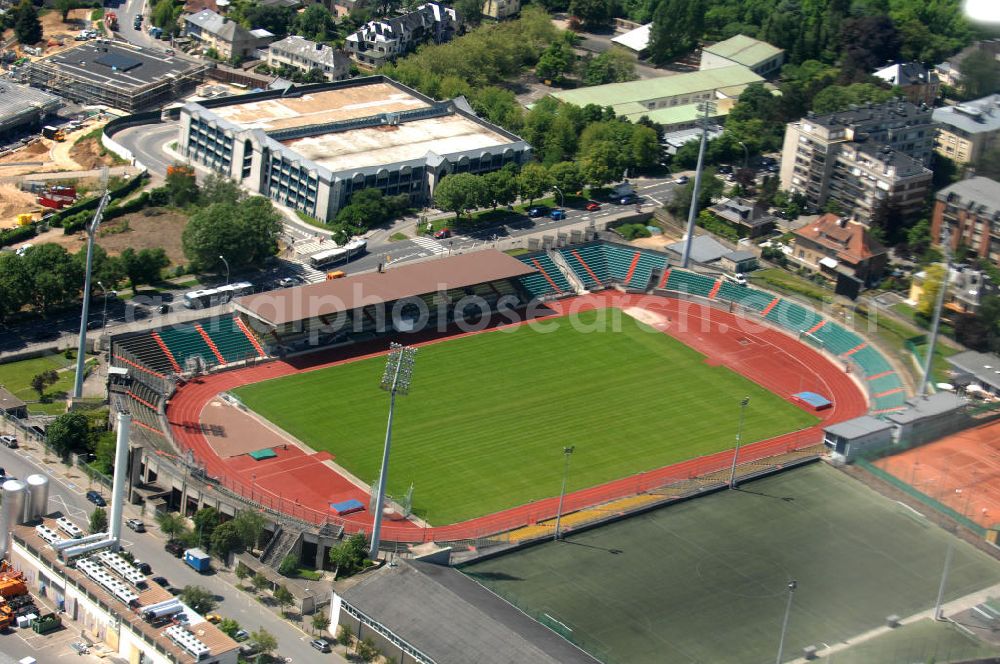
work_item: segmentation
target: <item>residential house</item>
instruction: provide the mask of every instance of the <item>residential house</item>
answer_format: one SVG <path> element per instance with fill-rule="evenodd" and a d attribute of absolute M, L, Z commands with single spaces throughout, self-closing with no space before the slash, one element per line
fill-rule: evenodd
<path fill-rule="evenodd" d="M 236 22 L 213 11 L 206 9 L 184 17 L 184 34 L 206 50 L 215 49 L 221 59 L 228 60 L 235 58 L 241 59 L 249 57 L 262 43 L 266 43 L 267 35 L 274 36 L 265 31 L 256 35 Z"/>
<path fill-rule="evenodd" d="M 994 94 L 983 98 L 953 106 L 947 106 L 935 109 L 932 118 L 939 124 L 934 151 L 960 164 L 974 163 L 987 151 L 1000 146 L 1000 94 Z"/>
<path fill-rule="evenodd" d="M 270 68 L 275 69 L 285 66 L 304 72 L 308 72 L 314 69 L 321 70 L 328 81 L 348 79 L 350 67 L 350 59 L 328 45 L 317 43 L 296 35 L 291 35 L 283 39 L 272 43 L 268 46 L 267 55 L 267 64 Z"/>
<path fill-rule="evenodd" d="M 741 229 L 743 236 L 754 238 L 765 234 L 774 228 L 776 220 L 774 216 L 769 214 L 765 206 L 753 200 L 739 197 L 725 198 L 708 209 L 718 217 Z"/>
<path fill-rule="evenodd" d="M 838 272 L 843 272 L 869 285 L 876 283 L 881 277 L 888 262 L 888 251 L 871 234 L 865 225 L 836 215 L 827 213 L 793 232 L 792 259 L 807 268 L 824 274 L 833 279 Z"/>
<path fill-rule="evenodd" d="M 519 14 L 521 6 L 521 0 L 485 0 L 482 11 L 483 15 L 498 21 L 509 19 Z"/>
<path fill-rule="evenodd" d="M 908 101 L 917 105 L 922 104 L 933 105 L 940 91 L 940 80 L 938 74 L 931 70 L 921 63 L 910 62 L 892 64 L 875 71 L 873 75 L 891 85 L 900 88 Z"/>
<path fill-rule="evenodd" d="M 961 244 L 968 248 L 977 256 L 987 260 L 996 266 L 1000 266 L 1000 182 L 978 176 L 959 181 L 937 192 L 932 217 L 931 237 L 938 243 L 945 225 L 949 227 L 951 244 L 955 249 Z"/>
<path fill-rule="evenodd" d="M 417 7 L 414 11 L 397 17 L 369 21 L 358 30 L 347 37 L 345 41 L 345 48 L 351 57 L 361 63 L 375 67 L 406 53 L 425 42 L 443 43 L 451 39 L 457 30 L 457 18 L 454 9 L 434 3 L 427 3 Z"/>
<path fill-rule="evenodd" d="M 949 276 L 949 287 L 945 295 L 944 306 L 949 312 L 961 314 L 974 314 L 980 307 L 984 298 L 997 292 L 997 285 L 993 283 L 984 271 L 973 268 L 966 264 L 952 265 Z M 920 271 L 913 275 L 907 299 L 907 303 L 914 307 L 921 299 L 924 292 L 924 286 L 927 276 L 926 271 Z"/>
<path fill-rule="evenodd" d="M 980 51 L 985 52 L 1000 60 L 1000 38 L 978 41 L 935 67 L 935 71 L 938 73 L 941 83 L 953 87 L 961 86 L 961 64 L 963 60 L 973 53 Z"/>
<path fill-rule="evenodd" d="M 777 76 L 784 62 L 785 54 L 784 50 L 762 41 L 754 39 L 745 35 L 739 34 L 731 38 L 703 48 L 701 57 L 700 70 L 728 67 L 737 64 L 747 67 L 759 75 L 766 78 Z"/>
<path fill-rule="evenodd" d="M 787 125 L 782 156 L 781 187 L 789 192 L 802 194 L 812 206 L 823 207 L 831 197 L 845 209 L 853 211 L 857 219 L 868 223 L 888 207 L 905 216 L 919 212 L 919 202 L 926 194 L 932 175 L 929 169 L 935 131 L 930 108 L 899 100 L 853 107 L 848 110 L 819 116 L 813 114 Z"/>

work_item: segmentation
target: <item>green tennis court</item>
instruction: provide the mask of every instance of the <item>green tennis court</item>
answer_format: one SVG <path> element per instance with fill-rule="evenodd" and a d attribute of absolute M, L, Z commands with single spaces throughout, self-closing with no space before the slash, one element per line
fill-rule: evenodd
<path fill-rule="evenodd" d="M 415 513 L 436 525 L 453 523 L 556 495 L 560 490 L 564 445 L 575 445 L 568 490 L 580 489 L 733 447 L 741 397 L 752 396 L 743 430 L 745 444 L 811 426 L 817 418 L 725 367 L 706 364 L 704 355 L 624 315 L 618 331 L 601 331 L 597 311 L 588 311 L 544 323 L 545 332 L 528 325 L 463 337 L 424 347 L 418 351 L 411 394 L 398 400 L 388 492 L 401 498 L 413 483 Z M 378 389 L 385 359 L 375 358 L 254 384 L 234 390 L 243 403 L 316 450 L 328 450 L 340 465 L 370 484 L 377 476 L 381 457 L 388 397 Z"/>
<path fill-rule="evenodd" d="M 749 664 L 775 662 L 789 579 L 797 580 L 785 651 L 786 662 L 801 656 L 804 646 L 839 642 L 883 625 L 888 615 L 908 616 L 933 607 L 950 536 L 909 509 L 883 497 L 835 469 L 817 463 L 747 484 L 742 490 L 720 492 L 549 543 L 464 567 L 470 576 L 607 662 Z M 945 597 L 953 599 L 1000 582 L 1000 563 L 957 539 Z"/>

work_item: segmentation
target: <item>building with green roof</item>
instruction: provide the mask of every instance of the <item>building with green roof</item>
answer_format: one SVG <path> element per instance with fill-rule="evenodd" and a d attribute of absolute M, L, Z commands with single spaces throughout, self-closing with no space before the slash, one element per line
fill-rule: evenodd
<path fill-rule="evenodd" d="M 735 64 L 749 68 L 761 76 L 768 77 L 777 75 L 784 61 L 784 50 L 762 41 L 756 40 L 741 33 L 731 38 L 703 48 L 700 69 L 707 70 L 730 67 Z"/>

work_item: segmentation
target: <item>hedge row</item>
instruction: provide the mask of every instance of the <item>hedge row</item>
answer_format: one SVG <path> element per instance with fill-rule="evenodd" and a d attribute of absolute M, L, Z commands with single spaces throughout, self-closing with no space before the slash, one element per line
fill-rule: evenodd
<path fill-rule="evenodd" d="M 22 226 L 4 230 L 0 230 L 0 247 L 24 241 L 35 236 L 37 232 L 34 224 L 26 226 Z"/>

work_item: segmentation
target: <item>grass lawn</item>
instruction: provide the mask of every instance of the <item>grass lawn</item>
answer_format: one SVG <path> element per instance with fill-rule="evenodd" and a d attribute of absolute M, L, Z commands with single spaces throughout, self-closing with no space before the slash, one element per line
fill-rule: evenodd
<path fill-rule="evenodd" d="M 799 295 L 822 302 L 832 301 L 833 292 L 811 281 L 786 270 L 777 268 L 768 268 L 752 272 L 749 276 L 752 283 L 787 294 Z"/>
<path fill-rule="evenodd" d="M 963 633 L 954 624 L 934 621 L 928 618 L 896 629 L 851 647 L 832 656 L 829 661 L 836 664 L 866 664 L 870 662 L 878 662 L 884 664 L 910 664 L 914 662 L 934 662 L 938 664 L 946 664 L 952 662 L 963 662 L 1000 656 L 1000 647 L 991 647 Z"/>
<path fill-rule="evenodd" d="M 66 407 L 65 399 L 72 390 L 75 374 L 75 360 L 69 360 L 60 353 L 37 358 L 4 364 L 0 364 L 0 385 L 24 401 L 29 403 L 29 411 L 50 414 L 58 414 L 64 412 Z M 49 403 L 38 403 L 38 394 L 30 386 L 31 379 L 36 375 L 49 369 L 57 370 L 60 379 L 44 393 L 53 400 Z"/>
<path fill-rule="evenodd" d="M 389 491 L 400 498 L 413 483 L 415 512 L 435 525 L 453 523 L 558 494 L 565 445 L 576 445 L 568 486 L 572 491 L 732 447 L 739 413 L 735 405 L 745 394 L 753 397 L 742 432 L 746 443 L 811 426 L 817 419 L 725 367 L 705 365 L 703 355 L 611 308 L 539 325 L 547 332 L 524 326 L 465 337 L 419 349 L 411 394 L 397 401 Z M 328 450 L 340 464 L 367 483 L 376 479 L 381 457 L 388 398 L 378 388 L 385 360 L 376 358 L 241 387 L 235 392 L 245 404 L 317 450 Z M 599 322 L 620 323 L 620 332 L 600 331 Z"/>
<path fill-rule="evenodd" d="M 887 316 L 881 316 L 876 319 L 875 334 L 887 347 L 891 348 L 900 360 L 902 364 L 915 380 L 919 380 L 921 372 L 915 369 L 912 360 L 912 355 L 906 345 L 907 340 L 919 335 L 926 334 L 926 330 L 915 325 L 908 325 Z M 943 343 L 940 338 L 936 345 L 933 364 L 933 377 L 936 382 L 947 382 L 949 378 L 949 366 L 945 359 L 959 351 Z M 866 331 L 873 328 L 868 323 L 868 311 L 860 306 L 857 310 L 858 318 L 855 322 L 860 330 Z M 920 345 L 916 348 L 922 355 L 927 345 Z"/>
<path fill-rule="evenodd" d="M 774 661 L 787 597 L 786 585 L 791 578 L 798 582 L 788 624 L 784 661 L 797 659 L 806 645 L 836 644 L 883 625 L 887 615 L 909 616 L 933 606 L 949 541 L 955 545 L 944 598 L 949 601 L 1000 582 L 1000 565 L 996 560 L 839 471 L 819 462 L 742 485 L 740 491 L 724 491 L 670 506 L 589 531 L 569 534 L 564 541 L 547 543 L 464 567 L 462 571 L 611 664 L 761 664 Z M 905 651 L 901 642 L 877 647 L 865 658 L 862 645 L 821 661 L 884 664 L 945 661 L 944 637 L 920 640 L 921 626 L 900 627 L 899 637 L 928 647 L 906 651 L 910 659 L 872 655 Z"/>

